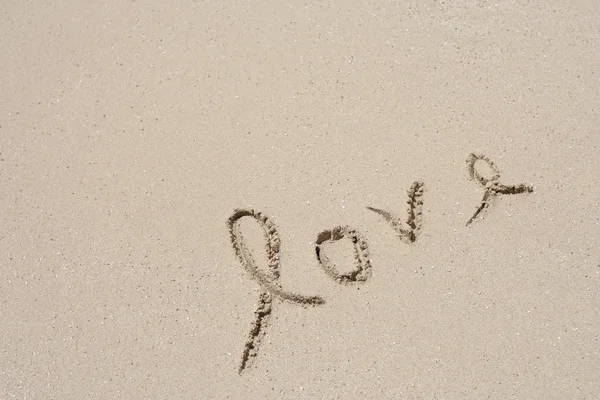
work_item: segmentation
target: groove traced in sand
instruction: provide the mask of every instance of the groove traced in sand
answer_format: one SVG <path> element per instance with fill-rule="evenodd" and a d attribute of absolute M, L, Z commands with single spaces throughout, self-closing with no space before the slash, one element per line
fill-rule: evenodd
<path fill-rule="evenodd" d="M 398 218 L 394 217 L 391 213 L 381 209 L 370 207 L 366 208 L 382 216 L 392 227 L 395 230 L 402 241 L 409 244 L 415 242 L 422 228 L 422 213 L 423 201 L 424 183 L 420 181 L 415 181 L 411 186 L 407 192 L 408 196 L 408 217 L 405 225 L 408 227 L 403 227 L 402 221 Z"/>
<path fill-rule="evenodd" d="M 255 312 L 255 319 L 252 324 L 246 343 L 245 343 L 240 365 L 238 371 L 241 374 L 252 362 L 257 355 L 259 346 L 265 333 L 265 329 L 269 321 L 272 310 L 272 297 L 267 291 L 261 291 L 257 308 Z"/>
<path fill-rule="evenodd" d="M 326 274 L 339 283 L 346 284 L 358 282 L 365 282 L 371 274 L 372 267 L 370 262 L 367 242 L 361 234 L 355 230 L 347 226 L 338 226 L 333 229 L 324 231 L 319 234 L 316 243 L 316 254 L 320 264 L 326 273 Z M 352 241 L 354 249 L 355 268 L 351 272 L 344 274 L 340 274 L 324 252 L 323 245 L 326 243 L 331 243 L 346 237 Z"/>
<path fill-rule="evenodd" d="M 478 216 L 482 211 L 489 207 L 492 198 L 498 194 L 513 194 L 530 193 L 534 191 L 533 186 L 524 184 L 514 185 L 509 186 L 499 183 L 500 174 L 498 169 L 492 161 L 486 155 L 475 153 L 471 153 L 467 159 L 467 165 L 469 174 L 472 179 L 477 181 L 485 187 L 485 192 L 480 204 L 471 218 L 467 221 L 466 226 L 470 225 Z M 492 177 L 488 179 L 481 175 L 475 168 L 475 163 L 479 160 L 486 162 L 492 171 Z"/>
<path fill-rule="evenodd" d="M 255 315 L 243 352 L 239 370 L 240 374 L 251 365 L 254 358 L 256 357 L 261 340 L 264 335 L 272 309 L 272 304 L 274 297 L 291 302 L 306 306 L 324 304 L 324 299 L 319 296 L 305 296 L 289 292 L 282 289 L 277 282 L 280 272 L 280 251 L 281 241 L 275 225 L 263 213 L 247 209 L 236 209 L 233 214 L 227 221 L 231 241 L 236 255 L 241 264 L 254 280 L 258 282 L 261 287 L 258 306 Z M 242 217 L 252 217 L 259 223 L 264 233 L 268 263 L 268 271 L 264 272 L 259 269 L 243 239 L 239 223 Z"/>

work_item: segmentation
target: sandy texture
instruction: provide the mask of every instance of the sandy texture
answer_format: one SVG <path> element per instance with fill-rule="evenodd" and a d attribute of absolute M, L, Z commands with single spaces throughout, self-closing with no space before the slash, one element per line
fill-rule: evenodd
<path fill-rule="evenodd" d="M 600 4 L 594 0 L 556 1 L 337 1 L 333 3 L 280 2 L 5 1 L 0 8 L 0 362 L 0 399 L 362 399 L 597 399 L 600 395 Z"/>

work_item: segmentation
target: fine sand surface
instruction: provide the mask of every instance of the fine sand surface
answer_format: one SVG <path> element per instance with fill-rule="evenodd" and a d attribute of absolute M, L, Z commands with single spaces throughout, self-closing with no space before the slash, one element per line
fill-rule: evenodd
<path fill-rule="evenodd" d="M 7 1 L 0 8 L 0 399 L 596 399 L 600 397 L 600 5 L 597 0 L 550 1 L 385 1 L 287 2 Z"/>

